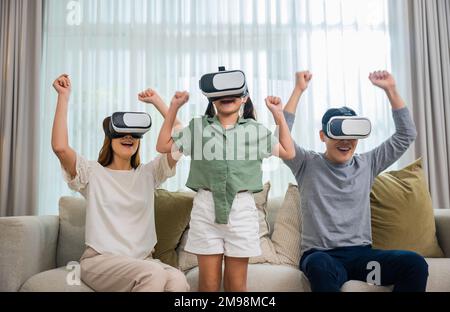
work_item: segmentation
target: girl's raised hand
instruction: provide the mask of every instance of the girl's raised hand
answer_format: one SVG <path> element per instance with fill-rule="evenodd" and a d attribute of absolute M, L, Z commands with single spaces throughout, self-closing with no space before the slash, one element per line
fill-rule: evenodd
<path fill-rule="evenodd" d="M 283 107 L 282 102 L 280 98 L 275 96 L 268 96 L 265 100 L 266 105 L 271 112 L 273 114 L 282 113 L 283 111 Z"/>

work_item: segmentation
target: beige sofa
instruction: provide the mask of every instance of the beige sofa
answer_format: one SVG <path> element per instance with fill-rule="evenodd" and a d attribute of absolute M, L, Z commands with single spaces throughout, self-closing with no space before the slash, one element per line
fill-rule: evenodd
<path fill-rule="evenodd" d="M 71 261 L 77 261 L 83 252 L 85 211 L 83 206 L 71 205 L 60 210 L 60 216 L 39 216 L 0 218 L 0 291 L 59 291 L 78 292 L 93 291 L 83 283 L 79 285 L 69 285 L 66 281 L 69 272 L 65 266 Z M 305 277 L 297 268 L 290 266 L 264 263 L 249 265 L 248 282 L 248 290 L 256 292 L 264 291 L 271 292 L 287 291 L 294 292 L 310 291 L 309 283 Z M 427 259 L 429 266 L 429 275 L 427 291 L 445 291 L 450 292 L 450 210 L 435 210 L 435 216 L 438 240 L 446 258 L 432 259 Z M 391 287 L 379 287 L 356 281 L 349 281 L 343 286 L 342 291 L 390 291 Z M 272 229 L 276 213 L 282 202 L 283 198 L 273 198 L 268 201 L 268 219 Z M 192 291 L 197 291 L 198 267 L 185 272 Z"/>

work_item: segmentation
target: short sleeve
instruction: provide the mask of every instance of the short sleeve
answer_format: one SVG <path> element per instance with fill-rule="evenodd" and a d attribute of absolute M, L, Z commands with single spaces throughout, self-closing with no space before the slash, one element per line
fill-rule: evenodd
<path fill-rule="evenodd" d="M 259 150 L 259 154 L 261 158 L 262 159 L 267 158 L 273 155 L 273 150 L 275 146 L 279 143 L 277 136 L 268 129 L 262 125 L 259 125 L 259 132 L 258 130 L 259 138 L 258 142 Z"/>
<path fill-rule="evenodd" d="M 187 156 L 191 155 L 192 133 L 192 120 L 189 125 L 179 130 L 174 132 L 172 136 L 174 143 L 180 152 L 181 152 L 186 156 Z"/>
<path fill-rule="evenodd" d="M 77 192 L 81 192 L 85 189 L 88 184 L 91 170 L 91 166 L 90 162 L 80 155 L 78 153 L 76 156 L 76 176 L 72 178 L 71 174 L 62 166 L 61 166 L 63 177 L 69 188 Z"/>
<path fill-rule="evenodd" d="M 153 176 L 155 188 L 158 187 L 165 181 L 176 174 L 176 165 L 172 169 L 169 165 L 168 161 L 167 154 L 161 154 L 150 162 L 144 165 L 144 170 L 149 170 Z"/>

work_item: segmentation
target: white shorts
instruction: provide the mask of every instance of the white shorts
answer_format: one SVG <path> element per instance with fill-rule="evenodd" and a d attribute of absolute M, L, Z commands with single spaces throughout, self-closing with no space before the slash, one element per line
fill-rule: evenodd
<path fill-rule="evenodd" d="M 215 223 L 215 213 L 212 192 L 200 189 L 194 199 L 187 242 L 185 248 L 188 252 L 200 255 L 205 255 L 224 254 L 224 256 L 242 258 L 258 256 L 261 254 L 259 235 L 259 230 L 258 215 L 253 196 L 250 192 L 246 192 L 238 193 L 233 201 L 229 217 L 229 224 L 219 224 Z"/>

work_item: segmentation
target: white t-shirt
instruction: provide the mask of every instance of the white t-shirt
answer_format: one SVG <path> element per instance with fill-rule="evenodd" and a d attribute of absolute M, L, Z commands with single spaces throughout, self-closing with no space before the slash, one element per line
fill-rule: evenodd
<path fill-rule="evenodd" d="M 96 161 L 89 161 L 77 153 L 76 164 L 76 175 L 72 180 L 69 173 L 63 169 L 64 177 L 70 188 L 82 194 L 87 199 L 85 237 L 86 245 L 101 253 L 107 253 L 127 256 L 139 259 L 144 259 L 151 253 L 157 241 L 155 226 L 154 209 L 154 190 L 169 177 L 175 175 L 175 167 L 170 169 L 166 155 L 160 155 L 149 163 L 141 165 L 136 169 L 128 170 L 113 170 L 102 166 Z"/>

